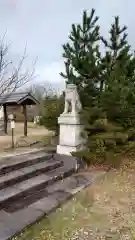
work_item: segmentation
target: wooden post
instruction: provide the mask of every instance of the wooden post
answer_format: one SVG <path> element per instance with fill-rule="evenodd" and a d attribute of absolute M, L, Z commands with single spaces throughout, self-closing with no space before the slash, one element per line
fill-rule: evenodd
<path fill-rule="evenodd" d="M 4 133 L 7 134 L 7 124 L 8 120 L 7 113 L 7 108 L 6 104 L 3 105 L 4 113 Z"/>
<path fill-rule="evenodd" d="M 23 105 L 24 121 L 24 136 L 27 136 L 27 109 L 26 105 Z"/>

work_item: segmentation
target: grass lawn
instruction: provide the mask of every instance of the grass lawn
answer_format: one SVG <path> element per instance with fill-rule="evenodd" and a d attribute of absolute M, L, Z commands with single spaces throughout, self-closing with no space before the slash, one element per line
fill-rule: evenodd
<path fill-rule="evenodd" d="M 95 240 L 102 239 L 106 240 L 110 239 L 117 240 L 135 240 L 135 162 L 131 162 L 128 166 L 123 167 L 118 170 L 112 170 L 105 175 L 104 177 L 94 184 L 76 195 L 73 199 L 68 202 L 61 208 L 57 209 L 57 211 L 51 214 L 33 226 L 27 229 L 19 236 L 13 239 L 20 240 L 79 240 Z"/>

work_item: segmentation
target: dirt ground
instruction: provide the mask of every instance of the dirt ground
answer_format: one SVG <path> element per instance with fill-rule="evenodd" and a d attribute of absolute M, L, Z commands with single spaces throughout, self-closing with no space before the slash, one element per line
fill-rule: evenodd
<path fill-rule="evenodd" d="M 16 146 L 20 144 L 27 145 L 27 143 L 30 143 L 35 141 L 39 141 L 43 139 L 44 137 L 51 136 L 53 133 L 49 131 L 45 128 L 41 126 L 34 125 L 34 123 L 28 123 L 28 136 L 26 137 L 24 137 L 24 124 L 22 123 L 16 123 L 14 132 L 14 136 L 15 144 Z M 0 151 L 2 151 L 11 147 L 11 140 L 12 142 L 11 134 L 11 130 L 9 125 L 8 127 L 8 135 L 6 135 L 0 136 Z"/>

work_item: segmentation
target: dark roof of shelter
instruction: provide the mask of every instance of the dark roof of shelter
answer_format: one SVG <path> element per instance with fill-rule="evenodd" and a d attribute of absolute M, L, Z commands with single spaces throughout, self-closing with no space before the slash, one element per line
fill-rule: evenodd
<path fill-rule="evenodd" d="M 6 105 L 11 104 L 9 105 L 14 104 L 23 104 L 24 102 L 29 105 L 34 105 L 38 103 L 38 101 L 33 97 L 31 93 L 27 92 L 14 92 L 10 93 L 2 94 L 0 97 L 0 105 L 4 104 L 8 104 Z"/>

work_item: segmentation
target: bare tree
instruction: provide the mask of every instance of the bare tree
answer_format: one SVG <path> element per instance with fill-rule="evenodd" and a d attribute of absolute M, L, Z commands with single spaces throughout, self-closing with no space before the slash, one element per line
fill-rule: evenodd
<path fill-rule="evenodd" d="M 42 102 L 44 100 L 48 93 L 47 94 L 47 90 L 44 85 L 39 84 L 35 83 L 36 84 L 33 84 L 25 90 L 29 92 L 40 102 Z"/>
<path fill-rule="evenodd" d="M 36 61 L 33 62 L 32 65 L 31 69 L 26 69 L 26 67 L 24 71 L 24 64 L 26 57 L 27 59 L 26 51 L 26 47 L 23 54 L 17 66 L 14 66 L 13 62 L 9 60 L 9 55 L 8 57 L 9 51 L 9 45 L 5 43 L 5 35 L 0 41 L 0 95 L 1 95 L 4 93 L 9 93 L 15 91 L 33 79 L 35 70 L 35 65 Z"/>
<path fill-rule="evenodd" d="M 30 87 L 26 88 L 26 92 L 27 91 L 31 93 L 33 94 L 31 95 L 34 95 L 36 99 L 40 102 L 44 101 L 47 97 L 51 97 L 55 95 L 57 95 L 57 91 L 53 87 L 51 84 L 47 84 L 47 87 L 45 84 L 41 83 L 40 84 L 38 83 L 34 83 L 36 84 L 32 84 Z"/>

